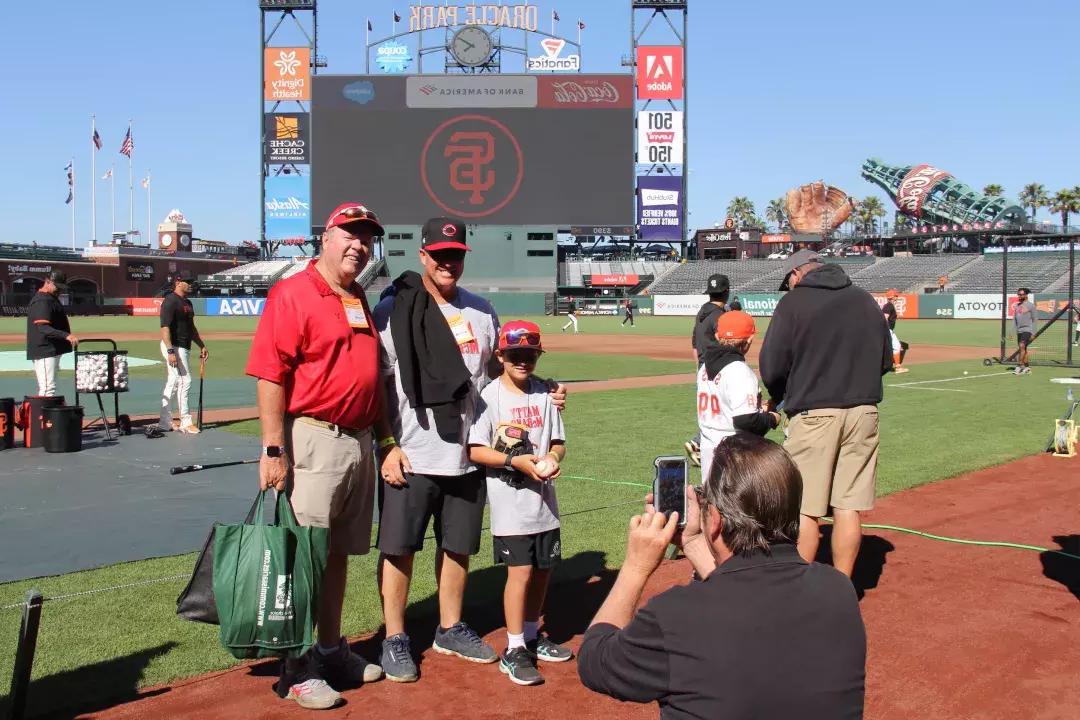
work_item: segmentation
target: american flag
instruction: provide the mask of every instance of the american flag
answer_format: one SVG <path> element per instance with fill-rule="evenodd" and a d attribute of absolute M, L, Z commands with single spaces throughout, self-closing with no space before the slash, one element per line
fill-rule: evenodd
<path fill-rule="evenodd" d="M 134 150 L 134 146 L 130 128 L 129 128 L 126 134 L 119 152 L 124 155 L 130 158 Z"/>
<path fill-rule="evenodd" d="M 585 27 L 585 23 L 579 20 L 578 23 L 578 29 L 580 30 L 584 30 L 586 26 Z"/>
<path fill-rule="evenodd" d="M 102 142 L 100 137 L 98 133 L 95 128 L 92 138 L 92 141 L 95 147 L 99 150 L 102 148 Z"/>

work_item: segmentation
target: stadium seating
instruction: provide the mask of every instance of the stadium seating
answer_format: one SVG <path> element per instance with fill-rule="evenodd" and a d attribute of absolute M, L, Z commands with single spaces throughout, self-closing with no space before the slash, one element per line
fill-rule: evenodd
<path fill-rule="evenodd" d="M 650 276 L 657 279 L 680 264 L 668 261 L 568 261 L 560 269 L 559 286 L 564 287 L 585 287 L 585 278 L 593 274 L 635 274 L 639 276 Z"/>
<path fill-rule="evenodd" d="M 1038 252 L 1015 252 L 1008 255 L 1008 277 L 1006 283 L 1011 290 L 1024 285 L 1036 293 L 1046 291 L 1060 283 L 1063 287 L 1067 287 L 1068 256 L 1064 253 Z M 1002 254 L 984 254 L 980 260 L 962 268 L 959 272 L 950 275 L 949 291 L 972 293 L 1000 292 L 1002 288 Z"/>
<path fill-rule="evenodd" d="M 856 272 L 849 272 L 854 284 L 873 292 L 883 292 L 891 288 L 902 291 L 922 292 L 925 286 L 936 285 L 937 278 L 943 275 L 950 275 L 950 285 L 954 284 L 955 274 L 957 270 L 971 263 L 979 261 L 979 254 L 934 254 L 905 257 L 884 258 Z"/>
<path fill-rule="evenodd" d="M 656 280 L 649 288 L 650 294 L 694 294 L 703 293 L 709 276 L 719 273 L 727 275 L 735 292 L 775 291 L 781 282 L 782 262 L 773 260 L 740 260 L 738 261 L 702 261 L 678 265 Z"/>

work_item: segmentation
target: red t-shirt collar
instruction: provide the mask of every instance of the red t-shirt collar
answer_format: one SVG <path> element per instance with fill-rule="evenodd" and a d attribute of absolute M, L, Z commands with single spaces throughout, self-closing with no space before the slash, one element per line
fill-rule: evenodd
<path fill-rule="evenodd" d="M 329 296 L 337 294 L 328 284 L 315 266 L 317 259 L 310 259 L 304 272 L 305 272 L 319 294 L 323 296 Z M 354 280 L 350 288 L 358 297 L 362 291 Z"/>

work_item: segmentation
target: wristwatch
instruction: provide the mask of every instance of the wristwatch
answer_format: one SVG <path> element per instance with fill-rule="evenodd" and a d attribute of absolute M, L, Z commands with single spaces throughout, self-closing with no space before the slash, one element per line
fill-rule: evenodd
<path fill-rule="evenodd" d="M 504 462 L 504 468 L 509 471 L 515 470 L 512 465 L 512 462 L 514 455 L 507 453 Z"/>
<path fill-rule="evenodd" d="M 281 446 L 264 446 L 262 450 L 262 454 L 267 457 L 274 458 L 284 457 L 285 453 L 285 448 Z"/>

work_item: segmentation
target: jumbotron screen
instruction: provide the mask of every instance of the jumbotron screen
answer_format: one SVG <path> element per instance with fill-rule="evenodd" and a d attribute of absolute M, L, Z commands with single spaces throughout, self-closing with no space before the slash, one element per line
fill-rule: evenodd
<path fill-rule="evenodd" d="M 630 225 L 634 223 L 632 78 L 628 75 L 488 75 L 320 76 L 313 78 L 312 113 L 312 218 L 320 223 L 340 201 L 361 201 L 389 224 L 421 224 L 428 216 L 457 215 L 470 224 Z"/>

